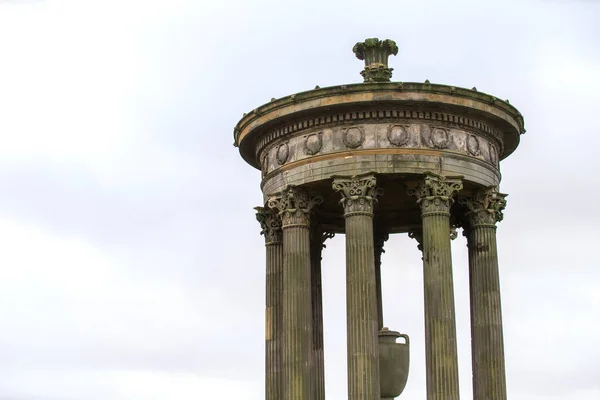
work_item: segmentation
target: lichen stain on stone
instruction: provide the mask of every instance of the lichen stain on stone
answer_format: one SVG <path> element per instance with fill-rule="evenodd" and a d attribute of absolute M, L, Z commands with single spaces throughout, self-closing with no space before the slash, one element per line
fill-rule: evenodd
<path fill-rule="evenodd" d="M 482 242 L 478 242 L 476 245 L 476 251 L 479 252 L 488 252 L 489 250 L 489 245 Z"/>

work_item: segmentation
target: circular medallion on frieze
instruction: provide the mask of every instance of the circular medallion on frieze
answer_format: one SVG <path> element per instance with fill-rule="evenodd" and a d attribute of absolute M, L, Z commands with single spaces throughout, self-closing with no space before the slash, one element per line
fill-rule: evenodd
<path fill-rule="evenodd" d="M 287 142 L 278 146 L 276 154 L 277 160 L 280 165 L 284 164 L 287 160 L 289 156 L 289 149 L 288 144 Z"/>
<path fill-rule="evenodd" d="M 268 163 L 268 153 L 264 155 L 262 162 L 262 170 L 263 174 L 266 174 L 269 166 Z"/>
<path fill-rule="evenodd" d="M 359 127 L 351 127 L 345 131 L 343 136 L 343 140 L 346 146 L 350 148 L 356 148 L 363 144 L 365 138 L 364 135 L 364 131 Z"/>
<path fill-rule="evenodd" d="M 398 147 L 403 146 L 407 144 L 409 140 L 409 134 L 406 127 L 401 125 L 392 125 L 388 128 L 387 137 L 389 142 L 393 145 Z"/>
<path fill-rule="evenodd" d="M 469 135 L 468 139 L 467 140 L 467 148 L 469 152 L 472 156 L 479 156 L 480 154 L 480 148 L 479 139 L 474 135 Z"/>
<path fill-rule="evenodd" d="M 442 128 L 437 127 L 432 129 L 431 140 L 432 147 L 440 149 L 444 149 L 448 147 L 449 141 L 449 135 L 447 130 Z"/>
<path fill-rule="evenodd" d="M 306 135 L 305 144 L 305 148 L 306 154 L 313 155 L 317 153 L 321 150 L 322 144 L 322 135 L 320 131 L 319 133 L 311 134 L 307 136 Z"/>
<path fill-rule="evenodd" d="M 489 149 L 490 157 L 490 162 L 495 166 L 499 165 L 498 164 L 498 152 L 496 147 L 494 144 L 490 143 Z"/>

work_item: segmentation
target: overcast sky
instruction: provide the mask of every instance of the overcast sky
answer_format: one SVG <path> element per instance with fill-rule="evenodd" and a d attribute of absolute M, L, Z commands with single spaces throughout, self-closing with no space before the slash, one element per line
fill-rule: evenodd
<path fill-rule="evenodd" d="M 600 103 L 600 1 L 487 2 L 365 1 L 170 0 L 166 1 L 36 1 L 0 0 L 0 400 L 133 400 L 264 399 L 264 242 L 252 208 L 261 204 L 260 173 L 244 163 L 233 145 L 232 129 L 243 113 L 274 98 L 313 88 L 361 81 L 362 62 L 353 57 L 352 46 L 370 36 L 396 40 L 400 54 L 390 59 L 395 80 L 440 83 L 472 88 L 509 100 L 524 114 L 527 131 L 515 153 L 502 163 L 502 191 L 509 194 L 505 218 L 498 228 L 508 389 L 511 400 L 596 400 L 600 398 L 600 215 L 600 131 L 597 120 Z M 411 335 L 411 371 L 403 399 L 425 399 L 422 267 L 415 241 L 396 234 L 387 243 L 383 261 L 385 326 Z M 332 400 L 346 399 L 344 241 L 340 235 L 327 243 L 324 259 L 325 345 L 327 397 Z M 464 238 L 459 234 L 453 249 L 462 398 L 471 399 L 467 256 Z"/>

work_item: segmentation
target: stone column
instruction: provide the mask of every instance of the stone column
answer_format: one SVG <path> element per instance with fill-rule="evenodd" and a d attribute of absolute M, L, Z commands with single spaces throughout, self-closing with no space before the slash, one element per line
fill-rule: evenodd
<path fill-rule="evenodd" d="M 374 261 L 375 269 L 376 285 L 377 303 L 378 325 L 378 330 L 381 330 L 383 327 L 383 311 L 382 290 L 381 267 L 381 257 L 383 253 L 385 253 L 384 247 L 384 243 L 389 239 L 389 234 L 381 230 L 376 230 L 374 240 Z"/>
<path fill-rule="evenodd" d="M 506 386 L 505 367 L 498 260 L 496 237 L 496 223 L 503 219 L 502 212 L 506 205 L 505 194 L 500 194 L 494 186 L 473 195 L 459 200 L 467 209 L 467 222 L 464 233 L 468 240 L 470 287 L 473 384 L 473 400 L 507 400 Z"/>
<path fill-rule="evenodd" d="M 441 176 L 427 172 L 422 182 L 409 189 L 408 193 L 417 197 L 417 201 L 421 208 L 422 222 L 423 257 L 425 305 L 426 367 L 427 400 L 459 400 L 458 364 L 454 299 L 450 240 L 450 208 L 453 202 L 452 196 L 462 189 L 461 179 Z"/>
<path fill-rule="evenodd" d="M 322 274 L 321 270 L 322 250 L 325 246 L 324 241 L 329 238 L 333 237 L 334 233 L 324 232 L 319 223 L 313 223 L 311 230 L 311 277 L 312 299 L 313 340 L 313 394 L 311 399 L 320 400 L 325 399 L 325 383 L 323 327 L 322 290 Z"/>
<path fill-rule="evenodd" d="M 348 400 L 366 400 L 379 399 L 380 393 L 378 326 L 376 282 L 374 260 L 373 216 L 373 206 L 379 190 L 375 189 L 376 180 L 373 174 L 353 177 L 339 177 L 334 179 L 333 189 L 341 193 L 342 197 L 341 202 L 344 208 L 346 243 L 347 324 Z"/>
<path fill-rule="evenodd" d="M 283 241 L 283 253 L 282 346 L 283 367 L 282 378 L 282 394 L 281 399 L 298 400 L 303 400 L 311 398 L 312 388 L 312 372 L 313 347 L 311 285 L 310 234 L 310 214 L 313 207 L 320 203 L 322 199 L 309 196 L 306 191 L 290 185 L 281 195 L 270 198 L 268 203 L 269 207 L 278 210 L 282 219 Z"/>
<path fill-rule="evenodd" d="M 281 382 L 282 360 L 281 354 L 282 300 L 283 290 L 282 286 L 283 280 L 283 248 L 281 220 L 278 214 L 268 208 L 256 207 L 256 218 L 260 222 L 266 245 L 266 302 L 265 325 L 265 388 L 266 400 L 281 400 Z"/>

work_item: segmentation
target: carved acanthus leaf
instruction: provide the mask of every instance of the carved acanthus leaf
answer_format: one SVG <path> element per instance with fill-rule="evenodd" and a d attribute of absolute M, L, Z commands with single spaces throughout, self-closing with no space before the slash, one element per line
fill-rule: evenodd
<path fill-rule="evenodd" d="M 362 175 L 350 177 L 335 177 L 332 185 L 333 189 L 342 195 L 340 202 L 344 207 L 345 216 L 357 214 L 372 214 L 374 202 L 376 202 L 378 197 L 383 194 L 383 190 L 376 187 L 376 178 L 372 173 L 366 175 Z"/>
<path fill-rule="evenodd" d="M 461 177 L 448 177 L 427 172 L 423 180 L 417 183 L 412 184 L 407 191 L 408 195 L 417 197 L 417 202 L 420 206 L 423 214 L 431 212 L 441 212 L 448 213 L 453 202 L 452 197 L 463 188 Z"/>
<path fill-rule="evenodd" d="M 255 207 L 256 213 L 256 220 L 260 223 L 261 227 L 261 235 L 264 235 L 266 244 L 276 243 L 280 243 L 282 240 L 282 224 L 280 216 L 272 210 L 264 207 Z"/>
<path fill-rule="evenodd" d="M 493 225 L 503 220 L 503 211 L 506 206 L 506 200 L 507 194 L 499 193 L 496 186 L 493 186 L 478 192 L 469 197 L 463 197 L 459 198 L 459 203 L 465 206 L 468 210 L 466 214 L 470 226 L 483 225 Z"/>
<path fill-rule="evenodd" d="M 300 225 L 309 227 L 310 221 L 310 214 L 313 208 L 323 202 L 322 197 L 312 196 L 303 189 L 290 185 L 280 194 L 271 197 L 268 201 L 268 207 L 278 211 L 281 217 L 283 228 L 290 226 Z"/>

